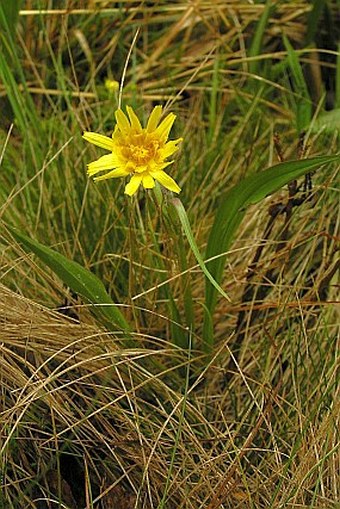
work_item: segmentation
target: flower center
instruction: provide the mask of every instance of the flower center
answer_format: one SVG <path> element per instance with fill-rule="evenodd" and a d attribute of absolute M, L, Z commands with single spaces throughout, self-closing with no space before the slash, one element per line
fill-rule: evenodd
<path fill-rule="evenodd" d="M 130 144 L 129 149 L 131 156 L 137 164 L 138 163 L 142 164 L 146 162 L 150 159 L 150 151 L 149 147 L 137 146 L 131 145 Z"/>
<path fill-rule="evenodd" d="M 151 137 L 148 133 L 144 133 L 140 134 L 130 135 L 124 142 L 121 148 L 123 157 L 128 161 L 134 165 L 136 170 L 138 171 L 137 166 L 146 166 L 150 161 L 155 159 L 157 152 L 159 148 L 159 142 Z"/>

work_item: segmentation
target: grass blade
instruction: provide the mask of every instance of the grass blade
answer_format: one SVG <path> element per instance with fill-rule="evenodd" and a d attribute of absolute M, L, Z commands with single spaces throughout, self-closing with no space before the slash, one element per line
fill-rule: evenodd
<path fill-rule="evenodd" d="M 13 37 L 12 34 L 15 34 L 15 30 L 19 15 L 20 8 L 23 0 L 12 0 L 7 2 L 1 2 L 0 9 L 0 27 L 3 34 L 2 37 L 5 37 L 8 42 L 8 40 L 12 44 Z"/>
<path fill-rule="evenodd" d="M 16 228 L 8 227 L 9 231 L 18 242 L 22 243 L 26 250 L 30 251 L 37 255 L 70 289 L 89 302 L 95 305 L 95 311 L 105 319 L 107 327 L 111 329 L 113 325 L 128 332 L 130 328 L 123 315 L 115 305 L 111 298 L 107 293 L 103 284 L 95 275 L 76 262 L 68 259 L 61 254 L 48 247 L 41 244 L 37 241 L 26 236 Z"/>
<path fill-rule="evenodd" d="M 312 0 L 313 7 L 310 11 L 307 18 L 307 26 L 306 41 L 306 45 L 311 44 L 315 39 L 317 32 L 323 13 L 326 4 L 325 0 Z"/>
<path fill-rule="evenodd" d="M 6 18 L 8 27 L 14 32 L 15 28 L 18 19 L 20 8 L 21 8 L 22 0 L 12 0 L 9 2 L 3 2 L 2 6 L 1 7 L 3 11 Z"/>
<path fill-rule="evenodd" d="M 297 95 L 296 100 L 296 125 L 298 133 L 300 133 L 310 124 L 312 116 L 312 104 L 307 86 L 299 60 L 297 54 L 286 36 L 282 36 L 287 53 L 289 67 L 291 71 L 291 75 L 294 90 Z"/>
<path fill-rule="evenodd" d="M 249 53 L 249 57 L 258 57 L 261 53 L 263 37 L 267 26 L 268 21 L 274 7 L 272 4 L 272 0 L 267 0 L 263 13 L 258 23 L 250 46 Z M 258 60 L 252 60 L 249 65 L 249 71 L 251 74 L 255 74 L 258 72 L 259 62 Z"/>

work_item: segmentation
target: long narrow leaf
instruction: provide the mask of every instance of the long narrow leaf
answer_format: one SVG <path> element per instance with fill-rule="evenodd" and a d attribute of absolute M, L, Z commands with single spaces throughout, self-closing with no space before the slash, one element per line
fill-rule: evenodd
<path fill-rule="evenodd" d="M 209 272 L 216 282 L 220 285 L 225 264 L 226 258 L 225 254 L 229 249 L 235 233 L 242 220 L 249 205 L 255 204 L 290 182 L 322 166 L 333 162 L 340 161 L 340 154 L 330 156 L 321 156 L 308 159 L 290 161 L 278 164 L 254 175 L 250 175 L 226 193 L 223 197 L 216 213 L 214 222 L 209 236 L 206 253 L 206 259 L 218 257 L 207 263 Z M 213 342 L 212 322 L 209 315 L 213 314 L 217 299 L 216 285 L 212 285 L 210 278 L 206 278 L 206 315 L 204 323 L 204 339 L 209 349 Z"/>
<path fill-rule="evenodd" d="M 6 39 L 7 45 L 10 45 L 13 51 L 15 37 L 15 33 L 16 25 L 18 20 L 20 8 L 23 0 L 11 0 L 9 1 L 0 1 L 0 25 L 1 33 L 0 40 Z"/>
<path fill-rule="evenodd" d="M 282 36 L 287 53 L 288 62 L 291 73 L 291 77 L 295 94 L 296 104 L 296 128 L 299 133 L 308 127 L 311 121 L 312 115 L 312 102 L 310 98 L 309 92 L 297 54 L 286 36 Z"/>
<path fill-rule="evenodd" d="M 31 238 L 25 235 L 16 228 L 12 227 L 7 227 L 15 239 L 23 245 L 25 249 L 30 251 L 37 255 L 71 290 L 92 304 L 94 304 L 94 311 L 99 314 L 105 319 L 106 323 L 111 329 L 114 326 L 126 331 L 130 330 L 129 325 L 120 311 L 107 293 L 103 284 L 95 275 L 76 262 L 70 260 L 61 254 Z"/>
<path fill-rule="evenodd" d="M 22 65 L 22 60 L 18 56 L 14 25 L 16 22 L 21 2 L 16 1 L 4 2 L 0 1 L 0 53 L 1 57 L 0 68 L 0 76 L 2 80 L 15 115 L 18 119 L 20 127 L 26 135 L 27 125 L 34 129 L 34 124 L 38 124 L 38 118 L 33 100 L 28 92 L 26 78 Z M 22 88 L 19 87 L 19 82 Z"/>
<path fill-rule="evenodd" d="M 267 0 L 261 17 L 258 22 L 254 33 L 249 50 L 249 57 L 256 57 L 261 54 L 263 38 L 269 19 L 275 7 L 273 4 L 272 0 Z M 259 65 L 259 60 L 252 60 L 249 65 L 249 72 L 252 74 L 257 74 Z"/>
<path fill-rule="evenodd" d="M 192 251 L 200 267 L 209 281 L 216 291 L 220 293 L 225 298 L 230 301 L 230 299 L 226 293 L 215 280 L 207 268 L 194 238 L 186 212 L 182 203 L 178 198 L 174 198 L 171 202 L 174 208 L 177 213 L 179 219 Z"/>
<path fill-rule="evenodd" d="M 320 21 L 321 21 L 326 2 L 325 0 L 312 0 L 313 7 L 309 12 L 307 18 L 306 42 L 307 46 L 313 42 L 314 42 L 317 34 L 318 26 L 320 26 Z"/>

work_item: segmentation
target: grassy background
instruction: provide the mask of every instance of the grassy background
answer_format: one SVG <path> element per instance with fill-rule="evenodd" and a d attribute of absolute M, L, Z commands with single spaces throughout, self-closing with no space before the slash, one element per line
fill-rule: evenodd
<path fill-rule="evenodd" d="M 127 64 L 122 103 L 132 105 L 144 121 L 155 104 L 163 104 L 178 115 L 172 137 L 183 136 L 184 142 L 171 173 L 183 189 L 181 196 L 202 253 L 223 192 L 244 178 L 284 159 L 337 153 L 340 120 L 339 5 L 337 1 L 216 2 L 47 1 L 29 1 L 0 4 L 1 45 L 0 64 L 0 153 L 1 283 L 0 287 L 1 395 L 0 507 L 75 508 L 335 508 L 340 506 L 338 321 L 339 217 L 338 170 L 335 166 L 315 172 L 311 191 L 285 189 L 249 209 L 230 251 L 222 285 L 232 300 L 219 299 L 214 317 L 215 345 L 212 357 L 202 355 L 204 277 L 184 239 L 184 263 L 173 256 L 182 236 L 180 229 L 169 234 L 161 212 L 145 191 L 132 200 L 124 196 L 122 180 L 95 184 L 86 177 L 86 164 L 102 153 L 82 142 L 83 129 L 111 134 L 118 97 L 105 88 L 105 78 L 120 80 Z M 135 343 L 132 347 L 120 331 L 107 331 L 84 303 L 35 257 L 26 254 L 5 228 L 10 224 L 94 272 L 132 325 Z M 186 337 L 191 349 L 180 349 L 178 337 Z M 193 304 L 192 321 L 188 315 L 189 288 Z"/>

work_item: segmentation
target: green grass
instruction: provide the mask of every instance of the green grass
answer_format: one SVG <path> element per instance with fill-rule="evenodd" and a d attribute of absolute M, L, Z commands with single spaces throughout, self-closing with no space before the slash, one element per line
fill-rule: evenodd
<path fill-rule="evenodd" d="M 336 27 L 336 2 L 202 2 L 110 2 L 103 0 L 93 3 L 66 0 L 57 6 L 43 0 L 0 6 L 1 45 L 0 58 L 0 223 L 0 343 L 1 347 L 0 440 L 0 508 L 81 508 L 220 509 L 340 508 L 338 311 L 339 163 L 313 166 L 312 189 L 304 193 L 304 169 L 288 187 L 284 175 L 293 160 L 331 157 L 339 152 L 339 56 L 334 33 L 330 48 L 322 37 L 325 18 Z M 95 183 L 86 176 L 86 164 L 103 154 L 82 139 L 83 129 L 111 135 L 119 97 L 105 88 L 106 77 L 120 81 L 126 68 L 121 105 L 131 104 L 145 123 L 153 106 L 160 103 L 178 115 L 170 138 L 184 137 L 181 149 L 169 171 L 181 187 L 180 204 L 170 196 L 143 191 L 130 200 L 125 194 L 122 179 Z M 215 288 L 206 279 L 207 268 L 215 279 Z"/>

